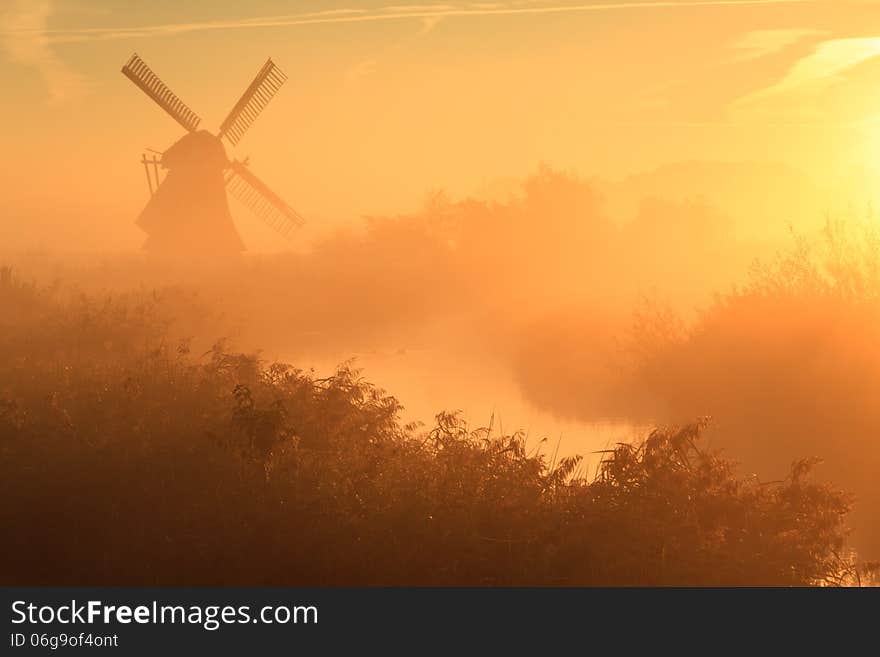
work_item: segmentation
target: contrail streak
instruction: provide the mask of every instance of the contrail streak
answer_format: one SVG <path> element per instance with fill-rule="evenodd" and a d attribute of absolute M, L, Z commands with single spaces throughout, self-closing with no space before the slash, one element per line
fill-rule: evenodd
<path fill-rule="evenodd" d="M 321 24 L 345 24 L 388 21 L 418 18 L 442 18 L 576 13 L 597 11 L 660 9 L 680 9 L 710 7 L 737 7 L 797 4 L 809 4 L 817 0 L 685 0 L 678 2 L 667 0 L 657 0 L 648 2 L 602 3 L 530 7 L 475 7 L 459 8 L 444 6 L 423 9 L 414 7 L 401 12 L 402 7 L 388 7 L 376 10 L 344 9 L 308 14 L 270 16 L 226 21 L 181 23 L 150 26 L 130 27 L 87 28 L 63 30 L 49 30 L 42 32 L 48 39 L 58 42 L 105 40 L 166 36 L 199 31 L 298 26 Z M 23 34 L 28 30 L 0 32 L 0 35 Z"/>

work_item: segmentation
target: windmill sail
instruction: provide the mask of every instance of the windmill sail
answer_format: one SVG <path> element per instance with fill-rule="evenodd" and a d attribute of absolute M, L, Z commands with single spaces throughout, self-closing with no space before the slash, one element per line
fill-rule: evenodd
<path fill-rule="evenodd" d="M 268 59 L 255 78 L 220 126 L 219 137 L 228 139 L 233 146 L 237 144 L 253 122 L 269 102 L 288 77 L 269 59 Z"/>
<path fill-rule="evenodd" d="M 227 187 L 231 193 L 266 223 L 286 238 L 292 229 L 303 224 L 304 220 L 300 215 L 243 165 L 236 161 L 232 163 L 231 170 L 226 179 Z"/>
<path fill-rule="evenodd" d="M 195 131 L 200 122 L 200 118 L 175 95 L 156 75 L 139 56 L 135 53 L 121 71 L 149 96 L 173 118 L 188 131 Z"/>

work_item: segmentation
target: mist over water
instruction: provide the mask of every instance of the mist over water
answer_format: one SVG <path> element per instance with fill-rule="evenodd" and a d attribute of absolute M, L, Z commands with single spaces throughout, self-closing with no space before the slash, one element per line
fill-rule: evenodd
<path fill-rule="evenodd" d="M 548 463 L 575 467 L 569 457 L 581 455 L 576 473 L 596 477 L 609 450 L 640 444 L 658 426 L 670 432 L 706 417 L 706 447 L 733 457 L 758 481 L 778 481 L 800 457 L 821 457 L 816 476 L 856 495 L 852 542 L 869 559 L 880 544 L 875 518 L 880 495 L 872 474 L 880 464 L 880 450 L 873 438 L 880 426 L 872 393 L 880 390 L 880 365 L 874 367 L 880 312 L 880 241 L 873 216 L 809 221 L 796 233 L 772 224 L 747 227 L 707 198 L 643 195 L 628 215 L 603 183 L 545 167 L 493 197 L 456 199 L 436 192 L 414 213 L 368 218 L 359 229 L 330 233 L 300 252 L 186 259 L 128 252 L 87 257 L 49 250 L 7 253 L 4 281 L 23 314 L 4 318 L 7 333 L 27 345 L 28 293 L 73 303 L 73 335 L 83 331 L 100 352 L 153 340 L 206 366 L 237 353 L 256 354 L 257 361 L 229 359 L 246 379 L 255 368 L 286 362 L 315 381 L 364 381 L 379 387 L 401 404 L 394 417 L 423 437 L 449 424 L 443 413 L 454 413 L 463 428 L 490 441 L 520 433 L 526 455 L 543 454 Z M 76 357 L 82 337 L 57 346 Z"/>
<path fill-rule="evenodd" d="M 9 582 L 54 568 L 48 583 L 117 580 L 139 562 L 138 583 L 328 584 L 840 584 L 857 582 L 880 555 L 880 224 L 877 217 L 880 81 L 880 4 L 867 2 L 500 3 L 423 6 L 291 2 L 131 3 L 108 12 L 102 0 L 8 0 L 0 9 L 0 67 L 9 97 L 0 107 L 5 152 L 0 161 L 0 385 L 1 525 L 10 528 L 0 579 Z M 61 535 L 83 528 L 91 537 L 50 553 Z"/>
<path fill-rule="evenodd" d="M 248 254 L 241 257 L 171 257 L 131 252 L 83 257 L 50 250 L 8 253 L 6 259 L 20 275 L 58 287 L 60 294 L 116 295 L 151 292 L 176 336 L 193 339 L 203 352 L 218 338 L 267 362 L 282 361 L 327 377 L 343 363 L 402 402 L 401 419 L 430 425 L 440 411 L 459 411 L 470 426 L 524 432 L 531 444 L 552 455 L 589 454 L 644 435 L 653 427 L 712 415 L 718 443 L 763 476 L 771 477 L 798 456 L 838 454 L 837 435 L 807 440 L 803 432 L 818 408 L 832 423 L 852 414 L 846 405 L 816 405 L 837 389 L 845 359 L 860 357 L 854 331 L 843 353 L 824 328 L 875 303 L 873 218 L 842 216 L 837 231 L 816 212 L 792 232 L 780 190 L 751 207 L 740 198 L 732 215 L 720 203 L 734 198 L 734 178 L 744 185 L 761 177 L 761 168 L 690 164 L 664 169 L 611 184 L 542 166 L 524 181 L 509 181 L 482 198 L 454 199 L 436 192 L 414 213 L 366 219 L 360 228 L 329 233 L 298 253 Z M 810 393 L 796 391 L 818 359 L 833 365 Z M 804 187 L 804 180 L 790 173 L 791 186 L 820 203 L 821 192 Z M 697 193 L 696 183 L 712 191 L 721 201 Z"/>
<path fill-rule="evenodd" d="M 471 427 L 491 427 L 498 434 L 520 430 L 527 435 L 527 447 L 560 456 L 582 455 L 590 462 L 592 452 L 644 435 L 648 425 L 640 425 L 625 417 L 598 419 L 582 419 L 567 417 L 527 399 L 511 366 L 492 355 L 461 344 L 434 343 L 412 342 L 408 347 L 376 349 L 361 353 L 339 352 L 312 357 L 305 355 L 281 359 L 297 363 L 301 368 L 314 369 L 318 376 L 331 375 L 342 362 L 360 370 L 364 378 L 397 396 L 403 406 L 402 419 L 407 422 L 419 422 L 429 425 L 440 410 L 458 411 Z"/>

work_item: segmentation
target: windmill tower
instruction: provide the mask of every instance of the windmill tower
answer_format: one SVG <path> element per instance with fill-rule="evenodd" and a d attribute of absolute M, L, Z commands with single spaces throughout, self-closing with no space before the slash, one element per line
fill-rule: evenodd
<path fill-rule="evenodd" d="M 201 119 L 161 81 L 138 55 L 134 54 L 122 69 L 123 73 L 183 127 L 187 133 L 157 157 L 141 159 L 146 169 L 151 195 L 150 200 L 137 219 L 137 223 L 148 235 L 144 248 L 150 251 L 183 255 L 227 255 L 240 253 L 245 248 L 231 217 L 227 196 L 227 190 L 240 200 L 255 214 L 286 238 L 292 228 L 304 223 L 299 214 L 270 189 L 248 169 L 248 159 L 241 161 L 228 159 L 222 139 L 226 139 L 234 148 L 286 79 L 284 73 L 269 59 L 223 121 L 217 134 L 197 129 Z M 166 171 L 165 179 L 160 181 L 159 166 Z"/>

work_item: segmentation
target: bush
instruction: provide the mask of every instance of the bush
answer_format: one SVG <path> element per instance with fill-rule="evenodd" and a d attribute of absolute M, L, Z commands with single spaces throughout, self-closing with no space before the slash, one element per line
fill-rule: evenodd
<path fill-rule="evenodd" d="M 0 521 L 5 531 L 0 579 L 4 584 L 231 585 L 563 584 L 568 585 L 795 585 L 847 583 L 857 575 L 844 543 L 848 496 L 809 479 L 810 462 L 797 462 L 785 480 L 768 484 L 737 476 L 731 463 L 697 446 L 703 424 L 654 431 L 641 445 L 620 444 L 603 457 L 596 474 L 588 477 L 579 458 L 552 461 L 527 448 L 522 434 L 496 435 L 489 429 L 468 427 L 456 414 L 440 413 L 431 431 L 398 422 L 399 402 L 344 367 L 325 380 L 283 364 L 265 364 L 256 357 L 232 352 L 221 343 L 199 357 L 184 342 L 172 341 L 160 294 L 118 299 L 58 299 L 5 275 L 0 281 L 2 299 L 14 298 L 13 314 L 29 306 L 32 322 L 5 322 L 0 329 L 0 447 L 2 458 Z"/>
<path fill-rule="evenodd" d="M 876 402 L 880 391 L 880 243 L 875 222 L 828 222 L 823 235 L 816 241 L 797 236 L 792 247 L 770 262 L 756 264 L 746 285 L 720 297 L 687 328 L 676 328 L 673 320 L 656 315 L 657 324 L 675 328 L 664 339 L 648 336 L 638 355 L 637 366 L 622 393 L 626 397 L 651 399 L 658 415 L 671 423 L 699 412 L 716 418 L 715 438 L 737 458 L 769 478 L 781 474 L 794 453 L 820 456 L 825 462 L 825 472 L 857 494 L 854 537 L 861 552 L 872 558 L 880 553 L 880 529 L 876 522 L 880 499 L 876 473 L 880 465 L 880 411 Z"/>

